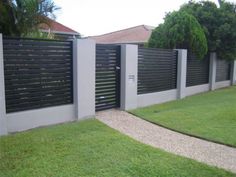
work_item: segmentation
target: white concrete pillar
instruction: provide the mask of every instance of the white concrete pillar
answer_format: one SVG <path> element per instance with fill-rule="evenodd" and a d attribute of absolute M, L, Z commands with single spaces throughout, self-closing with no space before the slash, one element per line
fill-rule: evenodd
<path fill-rule="evenodd" d="M 76 108 L 76 115 L 78 119 L 90 118 L 95 116 L 95 76 L 96 46 L 95 41 L 90 39 L 76 39 L 73 43 L 73 56 L 74 68 L 73 66 L 74 72 L 74 101 Z"/>
<path fill-rule="evenodd" d="M 7 128 L 6 110 L 5 95 L 5 90 L 4 73 L 4 69 L 3 52 L 3 45 L 2 34 L 0 34 L 0 136 L 2 135 L 6 135 L 8 133 Z"/>
<path fill-rule="evenodd" d="M 210 64 L 209 68 L 210 66 L 209 72 L 210 70 L 209 76 L 209 80 L 210 88 L 211 92 L 213 90 L 215 90 L 216 80 L 216 73 L 217 61 L 217 57 L 216 53 L 211 53 L 210 56 Z"/>
<path fill-rule="evenodd" d="M 187 50 L 185 49 L 177 49 L 178 53 L 178 58 L 177 75 L 177 99 L 181 99 L 186 97 L 186 83 L 187 67 Z"/>
<path fill-rule="evenodd" d="M 236 60 L 234 60 L 233 62 L 232 60 L 231 69 L 231 79 L 230 77 L 231 81 L 231 85 L 236 85 Z"/>
<path fill-rule="evenodd" d="M 122 110 L 129 110 L 137 108 L 137 92 L 138 72 L 138 46 L 136 45 L 121 45 L 121 83 L 120 81 L 121 89 L 121 95 L 120 99 L 121 107 Z"/>

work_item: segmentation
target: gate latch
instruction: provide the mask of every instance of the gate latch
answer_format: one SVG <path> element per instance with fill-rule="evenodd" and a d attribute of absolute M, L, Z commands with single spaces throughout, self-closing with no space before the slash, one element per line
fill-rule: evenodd
<path fill-rule="evenodd" d="M 118 66 L 115 67 L 117 68 L 115 69 L 120 70 L 120 67 Z"/>

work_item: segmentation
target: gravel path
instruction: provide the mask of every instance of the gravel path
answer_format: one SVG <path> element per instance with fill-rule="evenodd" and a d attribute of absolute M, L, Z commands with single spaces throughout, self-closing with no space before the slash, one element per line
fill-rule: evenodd
<path fill-rule="evenodd" d="M 215 166 L 229 170 L 236 173 L 236 148 L 234 148 L 206 141 L 185 135 L 166 129 L 148 122 L 126 112 L 118 110 L 113 109 L 109 110 L 98 112 L 96 116 L 97 119 L 111 127 L 141 142 L 164 150 L 172 153 L 190 158 L 210 165 Z"/>

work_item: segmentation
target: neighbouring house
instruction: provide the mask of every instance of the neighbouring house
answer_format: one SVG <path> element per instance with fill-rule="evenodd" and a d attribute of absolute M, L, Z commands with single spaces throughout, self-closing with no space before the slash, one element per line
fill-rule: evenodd
<path fill-rule="evenodd" d="M 77 32 L 66 26 L 65 26 L 62 24 L 58 22 L 51 19 L 49 19 L 51 24 L 51 26 L 50 27 L 46 25 L 41 25 L 40 27 L 40 31 L 47 33 L 52 34 L 56 37 L 54 38 L 61 39 L 65 39 L 63 40 L 79 38 L 81 37 L 80 33 Z"/>
<path fill-rule="evenodd" d="M 97 43 L 106 44 L 137 44 L 143 46 L 149 39 L 153 29 L 154 31 L 154 27 L 146 25 L 141 25 L 137 26 L 121 30 L 101 35 L 95 36 L 91 36 L 87 38 L 94 39 Z"/>

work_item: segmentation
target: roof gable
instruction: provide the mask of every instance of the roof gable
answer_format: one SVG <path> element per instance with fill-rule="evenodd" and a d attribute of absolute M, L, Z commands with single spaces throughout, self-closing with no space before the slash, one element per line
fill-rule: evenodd
<path fill-rule="evenodd" d="M 88 38 L 90 38 L 96 40 L 97 43 L 143 43 L 147 42 L 151 35 L 152 31 L 154 28 L 155 27 L 144 25 L 139 25 L 141 26 L 137 26 L 121 30 L 105 34 L 97 36 L 92 36 Z"/>
<path fill-rule="evenodd" d="M 41 30 L 50 30 L 51 32 L 58 33 L 64 33 L 79 34 L 79 33 L 66 26 L 65 26 L 62 24 L 51 19 L 49 19 L 49 20 L 51 24 L 50 28 L 49 26 L 45 24 L 41 24 L 40 27 Z"/>

